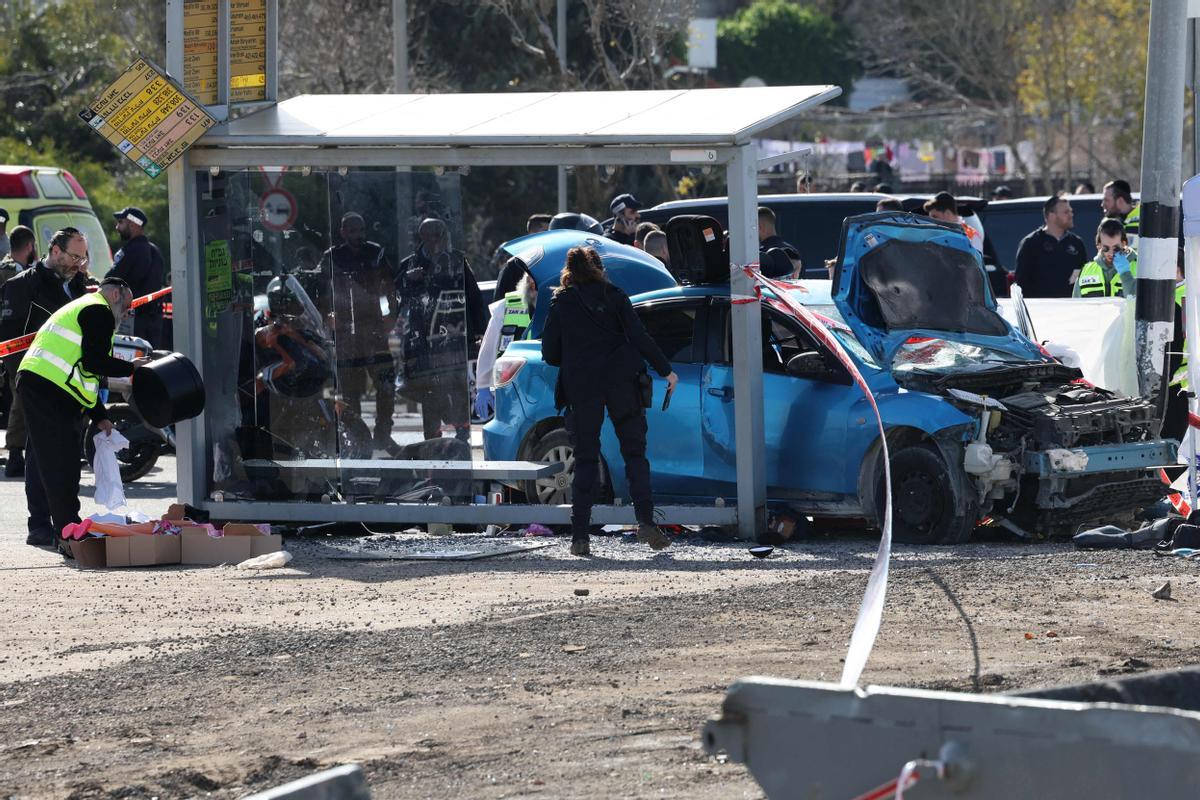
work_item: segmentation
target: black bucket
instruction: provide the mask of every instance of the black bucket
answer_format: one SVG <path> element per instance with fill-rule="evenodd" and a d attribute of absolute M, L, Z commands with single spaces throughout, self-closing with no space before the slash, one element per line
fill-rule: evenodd
<path fill-rule="evenodd" d="M 196 417 L 203 411 L 205 404 L 205 389 L 200 375 L 190 360 L 178 353 L 172 353 L 166 357 L 156 359 L 136 369 L 133 378 L 133 402 L 141 416 L 152 426 L 161 428 L 179 421 Z"/>

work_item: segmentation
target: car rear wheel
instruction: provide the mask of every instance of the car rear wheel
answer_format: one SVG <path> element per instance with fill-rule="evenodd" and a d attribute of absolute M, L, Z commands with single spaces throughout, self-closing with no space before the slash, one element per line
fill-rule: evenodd
<path fill-rule="evenodd" d="M 898 542 L 914 544 L 954 544 L 966 542 L 972 533 L 977 516 L 970 498 L 959 498 L 953 479 L 935 446 L 927 443 L 903 448 L 891 456 L 893 528 L 893 538 Z M 881 522 L 885 499 L 882 475 L 878 483 L 877 506 Z"/>
<path fill-rule="evenodd" d="M 529 461 L 564 464 L 564 470 L 555 476 L 524 482 L 527 499 L 530 503 L 547 504 L 570 504 L 572 500 L 571 486 L 575 467 L 574 451 L 568 432 L 562 427 L 550 431 L 541 437 L 530 452 Z M 608 476 L 603 460 L 601 460 L 599 477 L 600 487 L 597 497 L 601 502 L 607 501 L 611 494 Z"/>

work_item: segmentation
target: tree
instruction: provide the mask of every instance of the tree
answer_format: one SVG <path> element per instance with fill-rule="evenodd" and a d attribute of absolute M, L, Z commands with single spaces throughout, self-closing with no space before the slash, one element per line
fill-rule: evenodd
<path fill-rule="evenodd" d="M 1028 48 L 1017 83 L 1021 108 L 1044 133 L 1040 137 L 1044 171 L 1061 163 L 1069 175 L 1076 168 L 1072 160 L 1077 131 L 1083 130 L 1089 162 L 1098 166 L 1106 176 L 1127 176 L 1139 170 L 1149 18 L 1148 4 L 1131 0 L 1060 0 L 1040 7 L 1021 32 Z M 1098 130 L 1111 157 L 1106 158 L 1097 153 L 1095 139 Z"/>
<path fill-rule="evenodd" d="M 0 163 L 59 166 L 70 170 L 82 183 L 105 229 L 110 229 L 111 213 L 127 205 L 138 205 L 149 215 L 149 229 L 167 252 L 168 223 L 166 179 L 151 180 L 76 116 L 112 80 L 137 57 L 138 47 L 152 57 L 161 58 L 163 5 L 159 0 L 137 0 L 133 2 L 68 0 L 52 4 L 22 0 L 7 0 L 0 18 L 11 46 L 0 48 Z M 115 249 L 119 242 L 110 230 L 110 243 Z"/>
<path fill-rule="evenodd" d="M 718 23 L 718 70 L 728 83 L 737 84 L 749 77 L 757 77 L 770 85 L 834 84 L 848 90 L 861 71 L 853 35 L 849 27 L 814 9 L 784 0 L 756 0 L 732 17 Z"/>

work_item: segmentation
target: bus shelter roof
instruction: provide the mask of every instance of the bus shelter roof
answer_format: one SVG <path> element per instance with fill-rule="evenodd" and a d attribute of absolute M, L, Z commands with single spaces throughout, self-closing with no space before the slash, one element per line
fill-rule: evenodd
<path fill-rule="evenodd" d="M 251 146 L 270 147 L 306 146 L 331 147 L 378 146 L 446 147 L 685 146 L 719 147 L 744 145 L 762 132 L 842 93 L 837 86 L 783 86 L 712 89 L 462 94 L 303 95 L 213 128 L 199 144 L 205 147 Z"/>

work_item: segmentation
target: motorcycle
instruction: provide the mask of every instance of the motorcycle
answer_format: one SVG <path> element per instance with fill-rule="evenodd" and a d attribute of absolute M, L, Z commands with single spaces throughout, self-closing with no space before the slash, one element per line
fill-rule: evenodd
<path fill-rule="evenodd" d="M 162 453 L 173 454 L 175 450 L 175 435 L 173 427 L 156 428 L 145 421 L 132 402 L 132 385 L 129 379 L 111 379 L 107 379 L 107 397 L 105 401 L 109 418 L 115 429 L 129 440 L 130 446 L 116 453 L 123 483 L 133 482 L 149 473 Z M 143 357 L 155 358 L 168 355 L 169 351 L 155 351 L 145 339 L 118 333 L 114 336 L 113 357 L 128 361 Z M 94 436 L 100 431 L 93 421 L 85 430 L 82 445 L 83 454 L 88 464 L 92 464 L 95 454 Z"/>

